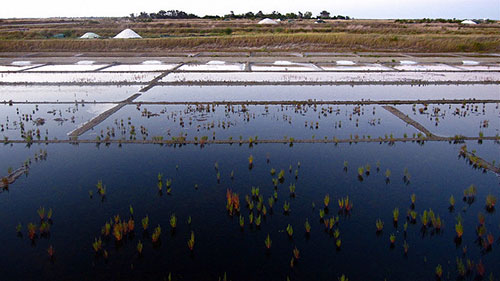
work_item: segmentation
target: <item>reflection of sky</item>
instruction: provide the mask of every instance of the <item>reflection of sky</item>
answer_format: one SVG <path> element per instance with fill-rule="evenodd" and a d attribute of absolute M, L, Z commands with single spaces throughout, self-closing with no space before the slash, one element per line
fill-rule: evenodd
<path fill-rule="evenodd" d="M 283 0 L 267 1 L 263 0 L 243 1 L 215 0 L 211 1 L 189 0 L 171 0 L 167 4 L 157 1 L 150 0 L 140 1 L 127 0 L 117 1 L 109 1 L 87 0 L 84 5 L 72 5 L 68 6 L 66 1 L 60 0 L 49 0 L 45 1 L 27 0 L 23 6 L 15 2 L 9 2 L 3 3 L 0 13 L 0 17 L 46 17 L 69 16 L 126 16 L 133 12 L 138 13 L 142 11 L 151 12 L 172 9 L 182 10 L 202 16 L 208 14 L 216 14 L 221 15 L 228 14 L 232 9 L 236 14 L 251 11 L 255 13 L 261 10 L 266 14 L 276 10 L 282 13 L 302 11 L 311 11 L 315 17 L 323 10 L 327 10 L 333 15 L 346 15 L 356 18 L 473 18 L 481 19 L 485 18 L 500 19 L 500 2 L 496 0 L 423 0 L 419 1 L 401 0 L 364 0 L 342 1 L 338 0 L 328 1 L 311 1 Z M 83 3 L 81 0 L 76 3 Z"/>

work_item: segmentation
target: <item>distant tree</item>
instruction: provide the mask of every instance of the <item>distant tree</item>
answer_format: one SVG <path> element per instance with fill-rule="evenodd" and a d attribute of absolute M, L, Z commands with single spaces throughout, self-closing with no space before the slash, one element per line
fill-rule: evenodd
<path fill-rule="evenodd" d="M 255 14 L 252 12 L 247 12 L 244 16 L 244 18 L 251 19 L 255 18 Z"/>
<path fill-rule="evenodd" d="M 298 18 L 303 18 L 303 13 L 299 11 L 298 14 Z"/>
<path fill-rule="evenodd" d="M 255 16 L 257 18 L 263 18 L 264 16 L 263 12 L 261 11 L 260 11 L 256 13 Z"/>
<path fill-rule="evenodd" d="M 307 10 L 304 14 L 304 18 L 307 19 L 311 19 L 312 17 L 312 12 L 308 11 Z"/>
<path fill-rule="evenodd" d="M 324 19 L 329 19 L 330 17 L 330 13 L 328 11 L 324 10 L 323 10 L 318 17 Z"/>

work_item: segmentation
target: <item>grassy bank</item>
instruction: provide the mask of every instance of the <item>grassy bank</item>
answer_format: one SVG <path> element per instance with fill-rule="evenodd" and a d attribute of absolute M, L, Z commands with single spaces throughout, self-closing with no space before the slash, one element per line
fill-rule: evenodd
<path fill-rule="evenodd" d="M 209 51 L 224 50 L 228 51 L 249 50 L 290 51 L 390 51 L 413 52 L 500 52 L 500 35 L 493 35 L 421 34 L 413 35 L 338 33 L 296 33 L 294 34 L 264 34 L 194 37 L 179 37 L 124 40 L 109 39 L 93 40 L 67 39 L 0 40 L 0 52 L 27 51 L 69 51 L 198 51 L 202 50 Z"/>

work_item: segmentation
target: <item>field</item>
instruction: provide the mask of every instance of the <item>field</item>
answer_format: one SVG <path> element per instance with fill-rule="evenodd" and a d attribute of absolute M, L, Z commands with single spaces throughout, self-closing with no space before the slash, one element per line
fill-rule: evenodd
<path fill-rule="evenodd" d="M 77 19 L 1 20 L 0 25 L 0 52 L 51 51 L 131 51 L 158 52 L 187 51 L 254 51 L 258 52 L 275 51 L 315 51 L 388 52 L 392 51 L 403 52 L 500 52 L 500 22 L 483 23 L 473 26 L 467 26 L 456 23 L 403 23 L 392 20 L 328 20 L 322 24 L 317 24 L 312 20 L 298 20 L 270 26 L 258 25 L 256 20 L 241 19 L 228 21 L 199 19 L 185 20 L 154 20 L 150 22 L 133 22 L 125 18 L 115 19 Z M 89 40 L 76 39 L 86 32 L 94 32 L 106 38 L 112 37 L 125 28 L 131 28 L 140 34 L 144 39 L 132 40 L 115 40 L 111 39 Z M 65 38 L 52 38 L 58 34 L 65 34 Z"/>

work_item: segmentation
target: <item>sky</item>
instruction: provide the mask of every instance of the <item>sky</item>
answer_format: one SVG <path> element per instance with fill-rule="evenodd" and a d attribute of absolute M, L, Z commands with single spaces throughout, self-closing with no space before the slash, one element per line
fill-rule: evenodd
<path fill-rule="evenodd" d="M 281 13 L 304 11 L 310 11 L 316 16 L 324 9 L 335 15 L 347 15 L 355 18 L 380 19 L 413 18 L 424 18 L 491 19 L 500 19 L 500 0 L 299 0 L 253 0 L 249 1 L 233 0 L 170 0 L 166 1 L 150 0 L 75 0 L 71 1 L 65 0 L 25 0 L 21 2 L 13 1 L 5 1 L 0 6 L 0 18 L 32 18 L 55 17 L 79 17 L 126 16 L 131 13 L 148 12 L 156 12 L 160 10 L 181 10 L 201 16 L 208 15 L 223 15 L 233 11 L 237 14 L 251 11 L 255 13 L 261 10 L 266 14 L 276 10 Z"/>

